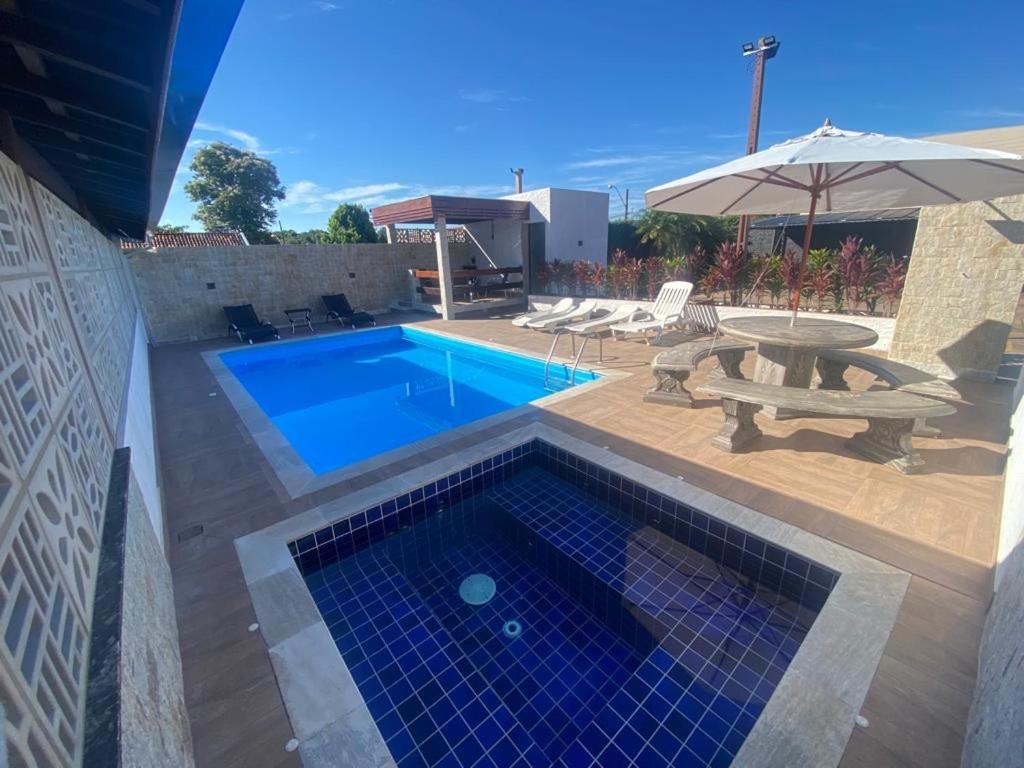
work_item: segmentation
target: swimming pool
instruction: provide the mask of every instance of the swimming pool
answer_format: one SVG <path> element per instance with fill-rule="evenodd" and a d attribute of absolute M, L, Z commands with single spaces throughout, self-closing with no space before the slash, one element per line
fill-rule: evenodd
<path fill-rule="evenodd" d="M 390 753 L 400 768 L 419 766 L 728 766 L 739 752 L 838 581 L 838 573 L 536 438 L 295 540 L 288 547 Z M 472 601 L 464 585 L 479 576 L 491 580 L 493 589 Z"/>
<path fill-rule="evenodd" d="M 219 358 L 314 474 L 321 475 L 377 455 L 516 408 L 570 388 L 566 367 L 554 364 L 546 381 L 542 360 L 461 339 L 404 326 L 395 326 L 220 353 Z M 579 385 L 598 380 L 598 374 L 580 368 L 573 383 Z"/>

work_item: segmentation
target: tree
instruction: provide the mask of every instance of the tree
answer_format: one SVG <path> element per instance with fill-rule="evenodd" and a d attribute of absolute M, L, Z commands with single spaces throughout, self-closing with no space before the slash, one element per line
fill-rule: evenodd
<path fill-rule="evenodd" d="M 272 233 L 272 237 L 275 242 L 281 244 L 319 244 L 325 242 L 326 230 L 314 229 L 302 232 L 288 229 L 283 229 Z"/>
<path fill-rule="evenodd" d="M 732 217 L 715 217 L 673 213 L 647 209 L 637 223 L 637 230 L 641 236 L 641 242 L 654 245 L 660 255 L 671 260 L 683 258 L 699 245 L 705 252 L 714 252 L 722 242 L 735 237 L 736 219 Z"/>
<path fill-rule="evenodd" d="M 344 203 L 338 206 L 329 218 L 324 242 L 331 243 L 372 243 L 377 242 L 377 234 L 371 222 L 368 211 L 361 205 Z"/>
<path fill-rule="evenodd" d="M 178 225 L 160 224 L 153 230 L 153 234 L 177 234 L 184 233 L 188 231 L 187 225 Z"/>
<path fill-rule="evenodd" d="M 222 142 L 215 142 L 197 151 L 189 167 L 194 176 L 185 186 L 186 194 L 200 206 L 194 216 L 209 231 L 226 230 L 240 230 L 245 234 L 250 243 L 273 242 L 267 229 L 276 218 L 275 201 L 284 198 L 285 192 L 273 163 L 251 151 L 242 150 Z"/>

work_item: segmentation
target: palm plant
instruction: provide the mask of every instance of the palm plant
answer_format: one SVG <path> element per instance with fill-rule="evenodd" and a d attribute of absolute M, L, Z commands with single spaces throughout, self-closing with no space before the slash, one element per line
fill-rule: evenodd
<path fill-rule="evenodd" d="M 642 243 L 653 245 L 661 255 L 667 258 L 677 258 L 685 256 L 688 248 L 700 241 L 709 232 L 706 220 L 699 217 L 686 214 L 669 213 L 662 211 L 646 210 L 637 223 L 637 230 L 640 234 Z"/>

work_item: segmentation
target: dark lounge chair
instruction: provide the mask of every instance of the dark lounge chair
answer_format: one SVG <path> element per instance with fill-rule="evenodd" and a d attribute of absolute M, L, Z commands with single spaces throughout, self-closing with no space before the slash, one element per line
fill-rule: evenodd
<path fill-rule="evenodd" d="M 278 329 L 269 322 L 260 320 L 251 304 L 227 306 L 222 308 L 229 322 L 229 333 L 236 335 L 240 341 L 252 344 L 257 341 L 261 341 L 280 338 Z"/>
<path fill-rule="evenodd" d="M 340 324 L 348 324 L 353 328 L 362 325 L 376 325 L 374 317 L 366 312 L 353 309 L 344 293 L 329 295 L 323 295 L 322 300 L 327 310 L 326 320 L 336 319 Z"/>

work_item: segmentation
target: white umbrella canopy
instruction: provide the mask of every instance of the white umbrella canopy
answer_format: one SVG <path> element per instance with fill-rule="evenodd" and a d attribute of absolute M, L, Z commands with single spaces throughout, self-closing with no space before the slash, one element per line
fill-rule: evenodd
<path fill-rule="evenodd" d="M 813 132 L 732 161 L 650 189 L 645 194 L 646 207 L 662 211 L 711 215 L 808 213 L 799 279 L 791 300 L 795 319 L 816 210 L 851 211 L 958 203 L 1024 193 L 1024 157 L 1011 153 L 838 129 L 827 120 L 823 126 Z"/>
<path fill-rule="evenodd" d="M 716 215 L 808 212 L 814 192 L 818 191 L 818 211 L 850 211 L 946 204 L 989 199 L 1024 192 L 1024 157 L 1010 153 L 833 128 L 827 121 L 824 126 L 811 133 L 646 191 L 646 207 L 664 211 Z"/>

